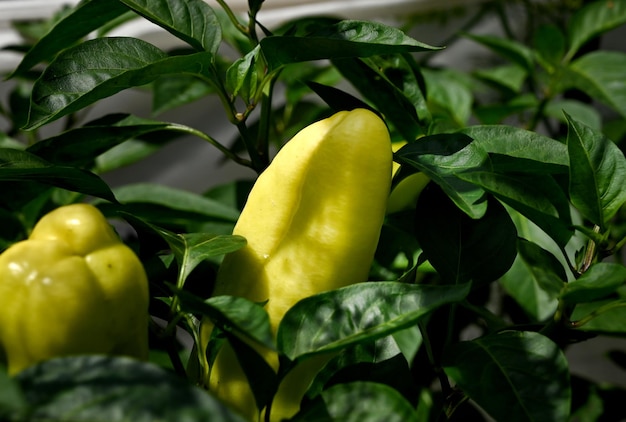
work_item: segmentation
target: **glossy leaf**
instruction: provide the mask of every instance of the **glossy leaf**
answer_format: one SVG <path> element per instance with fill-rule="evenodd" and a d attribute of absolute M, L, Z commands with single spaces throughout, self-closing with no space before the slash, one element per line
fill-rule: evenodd
<path fill-rule="evenodd" d="M 626 65 L 626 54 L 621 52 L 600 50 L 592 53 L 586 54 L 572 63 L 568 70 L 574 74 L 569 76 L 573 79 L 569 84 L 586 93 L 593 98 L 608 105 L 618 112 L 622 117 L 626 117 L 626 81 L 623 75 L 623 70 Z"/>
<path fill-rule="evenodd" d="M 215 92 L 215 88 L 210 84 L 192 75 L 179 74 L 175 74 L 157 79 L 153 84 L 153 99 L 152 112 L 156 115 L 185 105 L 206 97 Z"/>
<path fill-rule="evenodd" d="M 179 286 L 181 286 L 193 270 L 202 262 L 209 258 L 222 255 L 233 252 L 245 246 L 246 242 L 245 238 L 240 236 L 222 235 L 217 235 L 209 233 L 189 233 L 177 234 L 161 229 L 160 233 L 169 245 L 177 260 L 179 265 Z"/>
<path fill-rule="evenodd" d="M 469 285 L 443 286 L 414 285 L 396 282 L 372 282 L 357 284 L 303 299 L 288 311 L 279 325 L 277 340 L 279 350 L 292 360 L 301 359 L 308 355 L 339 350 L 357 344 L 375 340 L 416 324 L 418 320 L 429 312 L 445 304 L 461 301 L 469 292 Z"/>
<path fill-rule="evenodd" d="M 569 204 L 568 200 L 561 188 L 550 175 L 527 175 L 514 174 L 510 176 L 498 173 L 482 171 L 470 171 L 457 175 L 461 179 L 472 183 L 493 194 L 500 200 L 531 220 L 551 236 L 559 246 L 564 247 L 573 235 Z"/>
<path fill-rule="evenodd" d="M 361 92 L 364 97 L 370 100 L 376 107 L 394 126 L 405 139 L 414 139 L 424 132 L 416 109 L 416 105 L 412 103 L 402 90 L 397 86 L 378 68 L 372 62 L 362 59 L 343 58 L 345 59 L 335 59 L 331 62 L 347 80 Z M 410 83 L 410 74 L 403 77 L 404 82 Z"/>
<path fill-rule="evenodd" d="M 180 300 L 181 310 L 208 317 L 218 325 L 223 328 L 227 327 L 230 332 L 247 337 L 270 349 L 274 349 L 274 339 L 271 333 L 268 314 L 261 305 L 250 301 L 242 297 L 226 296 L 214 296 L 204 301 L 194 295 L 183 290 L 177 290 L 176 294 Z"/>
<path fill-rule="evenodd" d="M 545 336 L 531 332 L 504 332 L 453 345 L 444 356 L 443 365 L 445 372 L 456 384 L 459 388 L 495 419 L 515 422 L 567 420 L 570 409 L 571 394 L 567 361 L 558 346 Z M 490 380 L 487 382 L 477 382 L 477 380 Z"/>
<path fill-rule="evenodd" d="M 577 304 L 570 318 L 577 329 L 586 332 L 623 335 L 626 334 L 626 299 L 623 298 L 619 299 L 611 299 Z"/>
<path fill-rule="evenodd" d="M 108 22 L 126 13 L 129 9 L 119 1 L 103 0 L 91 0 L 78 3 L 71 13 L 58 22 L 29 50 L 11 76 L 22 75 L 38 63 L 50 60 L 58 53 Z"/>
<path fill-rule="evenodd" d="M 553 298 L 557 297 L 565 286 L 568 277 L 563 266 L 555 256 L 535 243 L 524 239 L 518 239 L 518 247 L 519 255 L 529 269 L 533 277 L 539 286 Z"/>
<path fill-rule="evenodd" d="M 322 421 L 361 422 L 378 422 L 383 420 L 387 422 L 418 422 L 417 414 L 409 402 L 404 399 L 396 390 L 383 384 L 368 382 L 355 382 L 335 385 L 322 392 L 319 398 L 306 407 L 290 421 L 297 422 Z"/>
<path fill-rule="evenodd" d="M 305 36 L 270 36 L 261 40 L 261 48 L 271 70 L 275 70 L 284 65 L 291 63 L 324 59 L 332 59 L 352 57 L 365 57 L 386 54 L 396 54 L 410 52 L 430 51 L 439 49 L 410 38 L 399 29 L 376 22 L 367 21 L 345 20 L 319 30 Z"/>
<path fill-rule="evenodd" d="M 176 375 L 155 365 L 128 358 L 96 356 L 81 356 L 77 357 L 54 359 L 25 370 L 16 377 L 29 403 L 30 411 L 25 420 L 45 420 L 83 422 L 93 422 L 97 421 L 118 422 L 126 421 L 145 422 L 157 420 L 171 421 L 180 420 L 183 414 L 186 421 L 244 422 L 242 418 L 233 413 L 215 398 Z"/>
<path fill-rule="evenodd" d="M 585 217 L 604 231 L 605 225 L 626 201 L 626 159 L 619 148 L 602 134 L 568 117 L 568 129 L 567 144 L 570 162 L 569 191 L 571 202 L 581 213 Z"/>
<path fill-rule="evenodd" d="M 144 204 L 158 205 L 183 212 L 187 212 L 196 213 L 205 216 L 221 219 L 228 221 L 236 221 L 239 215 L 237 210 L 224 205 L 217 201 L 189 192 L 161 185 L 146 183 L 140 183 L 125 185 L 115 189 L 116 196 L 120 203 L 129 204 L 137 203 Z"/>
<path fill-rule="evenodd" d="M 455 204 L 464 212 L 472 218 L 479 218 L 485 213 L 486 205 L 484 198 L 484 191 L 472 184 L 460 179 L 455 175 L 471 169 L 479 169 L 490 164 L 486 151 L 482 148 L 469 137 L 463 134 L 441 134 L 426 136 L 404 146 L 394 154 L 395 159 L 401 164 L 410 166 L 422 172 L 441 187 Z"/>
<path fill-rule="evenodd" d="M 593 38 L 601 34 L 626 23 L 626 0 L 601 0 L 588 3 L 574 14 L 569 24 L 568 33 L 569 49 L 567 53 L 567 58 L 571 59 L 584 44 Z"/>
<path fill-rule="evenodd" d="M 205 51 L 215 55 L 221 42 L 221 28 L 218 20 L 213 10 L 205 1 L 199 0 L 119 0 L 145 18 L 168 31 L 178 38 L 184 41 L 199 51 Z"/>
<path fill-rule="evenodd" d="M 260 49 L 261 48 L 257 47 L 243 57 L 237 60 L 227 69 L 226 76 L 226 87 L 233 97 L 239 95 L 247 102 L 250 102 L 256 93 L 259 79 L 257 69 L 257 62 Z"/>
<path fill-rule="evenodd" d="M 474 142 L 490 154 L 494 171 L 513 171 L 546 173 L 566 173 L 568 164 L 567 149 L 565 144 L 541 134 L 512 126 L 502 125 L 479 125 L 468 127 L 458 131 L 472 138 Z"/>
<path fill-rule="evenodd" d="M 163 75 L 185 73 L 201 74 L 206 73 L 212 59 L 211 53 L 198 53 L 190 55 L 167 57 L 163 52 L 152 45 L 138 39 L 122 37 L 118 38 L 100 38 L 88 41 L 63 51 L 45 70 L 33 87 L 29 120 L 26 129 L 31 130 L 71 113 L 75 112 L 102 99 L 129 88 L 148 84 Z"/>
<path fill-rule="evenodd" d="M 570 304 L 590 302 L 604 298 L 626 284 L 626 267 L 620 264 L 604 262 L 594 263 L 583 275 L 566 285 L 561 294 L 561 299 Z"/>
<path fill-rule="evenodd" d="M 37 142 L 27 149 L 28 152 L 35 154 L 55 164 L 82 167 L 91 167 L 98 156 L 124 141 L 147 134 L 163 130 L 175 126 L 168 123 L 149 120 L 130 115 L 117 114 L 108 116 L 91 122 L 83 126 L 66 131 L 56 136 Z"/>
<path fill-rule="evenodd" d="M 72 191 L 105 199 L 116 203 L 115 197 L 107 184 L 95 174 L 78 168 L 66 166 L 57 166 L 28 152 L 10 148 L 0 148 L 0 183 L 12 182 L 33 181 L 46 185 L 58 187 Z"/>
<path fill-rule="evenodd" d="M 441 70 L 430 70 L 424 69 L 423 73 L 426 85 L 427 99 L 431 108 L 445 110 L 450 117 L 453 123 L 453 127 L 458 128 L 466 126 L 472 113 L 473 96 L 469 85 L 463 79 L 464 74 L 449 69 Z"/>
<path fill-rule="evenodd" d="M 447 284 L 472 282 L 478 285 L 493 282 L 509 270 L 517 254 L 516 245 L 517 234 L 515 226 L 505 208 L 496 200 L 489 201 L 486 212 L 480 219 L 473 219 L 459 210 L 441 190 L 431 184 L 423 190 L 418 199 L 415 216 L 415 237 L 422 248 L 425 256 Z"/>

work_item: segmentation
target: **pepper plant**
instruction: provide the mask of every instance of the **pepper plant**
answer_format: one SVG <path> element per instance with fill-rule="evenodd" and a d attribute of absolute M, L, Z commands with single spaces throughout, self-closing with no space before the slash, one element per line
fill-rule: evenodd
<path fill-rule="evenodd" d="M 0 247 L 4 249 L 27 237 L 42 215 L 69 203 L 90 202 L 115 223 L 143 263 L 150 282 L 150 361 L 103 355 L 64 356 L 44 361 L 11 376 L 0 371 L 0 413 L 2 420 L 114 421 L 131 420 L 247 421 L 215 396 L 203 376 L 225 341 L 233 349 L 245 374 L 260 420 L 272 420 L 271 398 L 298 363 L 319 362 L 298 409 L 290 421 L 434 421 L 438 420 L 599 421 L 620 408 L 625 386 L 584 378 L 572 371 L 567 352 L 605 338 L 626 335 L 626 270 L 623 257 L 626 234 L 626 161 L 622 151 L 626 125 L 626 53 L 601 49 L 600 37 L 626 22 L 626 0 L 520 2 L 528 22 L 523 32 L 514 30 L 504 1 L 487 1 L 461 32 L 435 46 L 409 36 L 425 17 L 406 21 L 403 29 L 378 22 L 315 17 L 292 20 L 273 29 L 257 18 L 264 1 L 250 0 L 248 14 L 239 16 L 222 0 L 214 8 L 200 0 L 85 0 L 39 26 L 21 25 L 26 44 L 13 47 L 25 55 L 3 83 L 16 83 L 1 110 L 6 130 L 0 136 Z M 227 159 L 260 175 L 272 164 L 274 152 L 302 128 L 337 112 L 359 108 L 373 110 L 387 125 L 397 167 L 391 185 L 393 205 L 388 207 L 367 281 L 318 293 L 296 303 L 284 314 L 275 337 L 264 305 L 239 296 L 210 295 L 223 257 L 245 248 L 246 238 L 231 234 L 254 180 L 236 180 L 195 193 L 149 183 L 108 186 L 105 173 L 143 159 L 184 134 L 204 141 Z M 207 131 L 151 116 L 108 114 L 85 120 L 85 111 L 109 97 L 132 88 L 152 93 L 154 115 L 215 95 L 223 107 L 223 118 L 236 128 L 236 139 L 219 139 Z M 434 59 L 460 39 L 492 51 L 493 65 L 467 70 L 436 67 Z M 129 19 L 147 19 L 178 39 L 182 47 L 168 52 L 142 39 L 107 35 Z M 479 35 L 473 26 L 487 16 L 499 16 L 504 35 Z M 278 353 L 278 369 L 267 364 L 258 351 L 260 345 Z M 203 344 L 200 327 L 203 320 L 215 327 L 208 344 Z M 624 350 L 614 350 L 607 358 L 624 370 Z M 94 328 L 106 321 L 111 315 L 94 316 Z M 342 165 L 341 150 L 326 165 Z M 293 259 L 315 260 L 315 250 Z M 364 208 L 351 217 L 357 221 L 371 211 Z M 17 312 L 7 305 L 0 312 Z"/>

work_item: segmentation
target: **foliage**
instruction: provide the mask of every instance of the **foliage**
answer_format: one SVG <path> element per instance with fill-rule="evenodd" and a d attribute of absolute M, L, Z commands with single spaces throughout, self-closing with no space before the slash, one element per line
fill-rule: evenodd
<path fill-rule="evenodd" d="M 269 30 L 256 17 L 264 1 L 250 0 L 248 16 L 237 16 L 223 0 L 214 9 L 201 0 L 86 0 L 55 18 L 37 40 L 14 49 L 27 52 L 7 80 L 16 82 L 7 105 L 0 108 L 8 127 L 0 136 L 0 248 L 25 238 L 38 218 L 51 208 L 78 201 L 93 202 L 110 218 L 126 222 L 134 230 L 125 240 L 138 251 L 151 279 L 151 363 L 89 356 L 51 360 L 10 378 L 0 371 L 0 414 L 4 420 L 241 420 L 203 391 L 198 374 L 211 358 L 181 344 L 181 332 L 197 341 L 199 319 L 209 316 L 222 331 L 235 333 L 278 350 L 283 358 L 277 375 L 247 364 L 249 381 L 262 396 L 273 389 L 295 363 L 325 352 L 334 354 L 312 383 L 296 420 L 487 420 L 535 421 L 600 420 L 624 394 L 623 386 L 609 386 L 571 374 L 565 352 L 598 336 L 625 336 L 626 274 L 623 257 L 626 229 L 626 161 L 622 152 L 626 125 L 626 53 L 600 49 L 600 36 L 626 23 L 626 0 L 518 2 L 487 1 L 468 22 L 476 25 L 486 16 L 500 16 L 504 35 L 477 34 L 470 25 L 443 44 L 469 41 L 492 52 L 493 64 L 468 70 L 435 67 L 433 61 L 443 50 L 410 38 L 411 20 L 405 31 L 374 21 L 341 20 L 326 17 L 299 19 Z M 432 180 L 414 204 L 387 216 L 369 282 L 307 298 L 290 309 L 273 341 L 263 308 L 240 298 L 208 297 L 221 256 L 242 247 L 245 239 L 229 235 L 251 183 L 236 181 L 197 194 L 145 183 L 110 188 L 103 175 L 147 157 L 181 135 L 198 137 L 232 161 L 260 173 L 271 160 L 271 152 L 302 127 L 337 110 L 368 107 L 383 115 L 394 139 L 409 142 L 393 155 L 401 167 L 393 183 L 421 171 Z M 215 95 L 238 134 L 232 145 L 195 127 L 140 116 L 112 114 L 84 122 L 84 110 L 122 91 L 141 88 L 153 94 L 155 114 Z M 138 38 L 106 36 L 109 30 L 128 19 L 146 19 L 172 34 L 186 47 L 166 52 Z M 528 23 L 521 33 L 513 30 L 509 17 L 524 7 Z M 243 342 L 232 342 L 255 363 L 260 358 Z"/>

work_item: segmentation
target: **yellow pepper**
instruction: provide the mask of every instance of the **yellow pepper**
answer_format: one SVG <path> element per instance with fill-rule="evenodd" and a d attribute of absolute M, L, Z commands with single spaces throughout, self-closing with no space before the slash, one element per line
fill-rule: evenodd
<path fill-rule="evenodd" d="M 247 246 L 225 257 L 219 271 L 213 295 L 227 295 L 240 296 L 265 305 L 274 335 L 285 312 L 301 299 L 322 292 L 367 280 L 383 222 L 391 178 L 392 154 L 389 133 L 383 121 L 373 112 L 363 109 L 344 111 L 306 127 L 281 149 L 270 165 L 256 181 L 233 232 L 247 238 Z M 212 392 L 250 420 L 257 420 L 258 414 L 252 392 L 231 347 L 226 343 L 219 352 L 210 374 L 205 374 L 207 385 Z M 271 406 L 271 421 L 277 421 L 294 415 L 308 386 L 323 363 L 324 358 L 315 358 L 301 364 L 283 380 Z M 275 370 L 278 366 L 278 355 L 274 352 L 255 346 Z M 201 330 L 202 346 L 206 347 L 213 325 L 206 319 Z"/>
<path fill-rule="evenodd" d="M 394 187 L 389 196 L 387 206 L 387 212 L 392 213 L 404 210 L 415 205 L 421 192 L 430 181 L 430 178 L 422 172 L 417 172 L 403 179 Z M 392 150 L 395 152 L 408 143 L 406 141 L 392 142 Z M 394 162 L 392 170 L 393 176 L 399 171 L 400 165 Z"/>
<path fill-rule="evenodd" d="M 132 250 L 122 243 L 115 232 L 97 208 L 87 204 L 74 204 L 55 209 L 40 219 L 28 239 L 14 244 L 0 255 L 0 346 L 6 354 L 9 374 L 14 374 L 38 362 L 55 357 L 82 354 L 100 354 L 125 355 L 146 360 L 148 352 L 148 283 L 142 264 Z"/>

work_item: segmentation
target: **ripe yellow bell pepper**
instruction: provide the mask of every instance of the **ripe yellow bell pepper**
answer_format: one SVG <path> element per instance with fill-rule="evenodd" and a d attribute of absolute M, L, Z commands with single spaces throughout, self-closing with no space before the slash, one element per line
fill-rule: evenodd
<path fill-rule="evenodd" d="M 430 182 L 430 178 L 422 172 L 417 172 L 403 179 L 394 187 L 389 196 L 387 206 L 387 213 L 392 213 L 404 210 L 415 205 L 421 192 L 426 186 Z M 392 149 L 394 153 L 408 143 L 405 141 L 392 142 Z M 399 171 L 400 165 L 394 162 L 392 170 L 393 176 Z"/>
<path fill-rule="evenodd" d="M 132 250 L 123 243 L 98 209 L 89 204 L 74 204 L 55 209 L 40 219 L 28 239 L 14 244 L 0 255 L 0 346 L 6 354 L 9 374 L 14 374 L 38 362 L 55 357 L 82 354 L 100 354 L 125 355 L 146 360 L 148 352 L 148 306 L 149 298 L 147 278 L 143 266 Z"/>
<path fill-rule="evenodd" d="M 247 246 L 226 256 L 219 270 L 213 295 L 227 295 L 240 296 L 265 305 L 274 334 L 286 311 L 303 298 L 322 292 L 367 280 L 383 222 L 392 174 L 392 152 L 389 134 L 384 122 L 373 112 L 363 109 L 337 113 L 305 128 L 283 147 L 255 183 L 233 232 L 246 238 Z M 258 415 L 252 391 L 231 347 L 226 343 L 219 352 L 210 373 L 205 374 L 207 386 L 213 393 L 251 420 L 257 420 Z M 271 421 L 277 421 L 294 415 L 309 384 L 323 363 L 323 359 L 314 359 L 301 363 L 281 384 L 271 406 Z M 205 349 L 214 326 L 206 319 L 201 328 L 202 345 Z M 279 366 L 276 353 L 255 346 L 275 369 Z"/>

